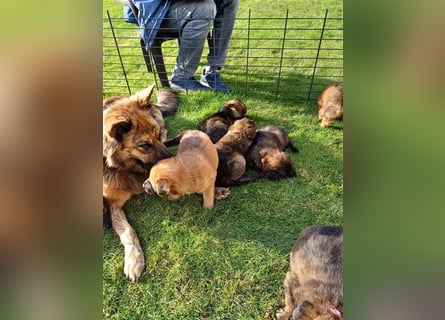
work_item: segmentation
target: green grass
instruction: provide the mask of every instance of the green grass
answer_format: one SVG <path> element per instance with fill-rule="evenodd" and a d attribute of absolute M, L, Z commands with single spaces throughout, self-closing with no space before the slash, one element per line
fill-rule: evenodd
<path fill-rule="evenodd" d="M 248 108 L 247 115 L 260 127 L 270 124 L 282 125 L 286 128 L 294 145 L 301 149 L 299 154 L 289 153 L 297 173 L 295 178 L 276 181 L 263 181 L 232 188 L 228 199 L 215 202 L 215 208 L 209 211 L 201 208 L 202 197 L 198 195 L 186 196 L 175 202 L 169 202 L 164 198 L 145 195 L 134 196 L 125 206 L 128 219 L 138 234 L 146 257 L 146 268 L 138 283 L 132 283 L 125 279 L 123 272 L 123 249 L 113 230 L 103 231 L 103 319 L 273 319 L 276 309 L 284 303 L 282 284 L 288 268 L 288 253 L 300 231 L 306 226 L 314 224 L 343 225 L 343 122 L 335 122 L 337 128 L 322 128 L 318 126 L 315 102 L 281 99 L 257 89 L 226 95 L 209 92 L 196 92 L 182 95 L 180 108 L 176 115 L 165 118 L 170 137 L 185 129 L 193 129 L 200 120 L 219 109 L 228 99 L 237 98 L 243 100 Z M 272 16 L 284 12 L 287 7 L 296 9 L 299 15 L 318 14 L 326 8 L 342 15 L 341 1 L 279 1 L 272 10 L 260 1 L 241 1 L 240 15 L 250 8 L 259 15 Z M 103 10 L 110 9 L 118 16 L 122 8 L 113 0 L 105 0 Z M 134 86 L 147 86 L 152 83 L 151 75 L 147 75 L 145 82 L 139 80 Z M 107 88 L 103 96 L 113 95 L 112 88 Z M 256 87 L 254 81 L 248 86 Z M 225 70 L 224 76 L 231 71 Z"/>

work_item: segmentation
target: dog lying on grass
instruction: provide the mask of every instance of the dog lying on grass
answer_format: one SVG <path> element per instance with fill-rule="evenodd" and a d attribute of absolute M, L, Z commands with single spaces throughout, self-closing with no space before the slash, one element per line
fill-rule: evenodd
<path fill-rule="evenodd" d="M 168 143 L 179 143 L 178 151 L 175 157 L 161 160 L 151 168 L 149 177 L 143 184 L 145 191 L 150 194 L 156 194 L 160 196 L 168 196 L 168 200 L 176 200 L 185 194 L 199 193 L 203 195 L 203 207 L 206 209 L 212 209 L 214 205 L 215 182 L 218 165 L 218 154 L 215 146 L 206 134 L 197 130 L 188 130 L 183 133 Z"/>
<path fill-rule="evenodd" d="M 233 125 L 229 127 L 228 131 L 215 145 L 217 149 L 219 160 L 216 182 L 216 186 L 221 187 L 228 187 L 232 185 L 244 175 L 246 170 L 246 161 L 245 156 L 255 137 L 256 131 L 255 125 L 253 121 L 247 118 L 243 118 L 235 121 Z"/>
<path fill-rule="evenodd" d="M 215 143 L 224 136 L 227 132 L 229 127 L 233 124 L 235 120 L 240 119 L 245 117 L 246 111 L 246 105 L 242 101 L 238 100 L 231 100 L 226 102 L 221 110 L 209 116 L 203 120 L 198 124 L 198 130 L 205 132 L 209 136 L 213 143 Z"/>
<path fill-rule="evenodd" d="M 320 122 L 320 126 L 325 127 L 330 126 L 334 119 L 343 119 L 343 84 L 339 83 L 330 83 L 324 87 L 318 99 L 318 117 Z"/>
<path fill-rule="evenodd" d="M 133 194 L 143 193 L 142 183 L 147 179 L 150 169 L 157 161 L 172 156 L 163 143 L 168 132 L 164 124 L 163 116 L 175 114 L 179 103 L 178 95 L 170 90 L 159 90 L 156 104 L 149 102 L 154 89 L 154 85 L 130 96 L 111 97 L 103 101 L 103 174 L 104 224 L 107 224 L 107 217 L 111 215 L 111 223 L 113 228 L 118 235 L 125 251 L 124 273 L 130 280 L 135 281 L 140 277 L 144 268 L 144 255 L 135 231 L 127 220 L 123 207 Z"/>
<path fill-rule="evenodd" d="M 342 272 L 343 250 L 343 232 L 342 227 L 312 226 L 304 229 L 295 243 L 290 254 L 290 270 L 287 274 L 284 282 L 285 300 L 285 308 L 277 311 L 276 315 L 278 320 L 286 320 L 291 318 L 295 320 L 341 320 L 343 316 L 343 281 Z"/>
<path fill-rule="evenodd" d="M 288 148 L 295 152 L 299 152 L 299 150 L 293 146 L 285 129 L 280 126 L 269 125 L 265 127 L 257 130 L 255 138 L 247 153 L 246 158 L 248 166 L 266 177 L 270 179 L 275 179 L 287 177 L 294 177 L 296 174 L 292 165 L 291 160 L 284 150 Z"/>

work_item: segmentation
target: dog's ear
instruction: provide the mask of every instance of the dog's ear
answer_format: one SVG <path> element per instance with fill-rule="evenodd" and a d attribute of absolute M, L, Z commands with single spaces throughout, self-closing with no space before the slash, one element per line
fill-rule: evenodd
<path fill-rule="evenodd" d="M 127 118 L 121 117 L 119 117 L 116 122 L 113 123 L 109 131 L 109 135 L 119 141 L 123 140 L 122 139 L 123 134 L 124 134 L 130 131 L 131 127 L 131 120 Z"/>
<path fill-rule="evenodd" d="M 155 87 L 155 83 L 147 88 L 140 91 L 132 95 L 131 98 L 137 101 L 141 107 L 150 105 L 150 99 L 152 95 L 153 91 Z"/>

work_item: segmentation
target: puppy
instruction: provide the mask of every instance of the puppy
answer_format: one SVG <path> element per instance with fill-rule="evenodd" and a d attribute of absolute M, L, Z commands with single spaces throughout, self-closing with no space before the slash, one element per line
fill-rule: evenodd
<path fill-rule="evenodd" d="M 299 152 L 299 150 L 293 146 L 285 129 L 279 126 L 269 125 L 261 129 L 257 130 L 254 142 L 249 149 L 246 156 L 248 166 L 258 172 L 270 179 L 276 179 L 286 177 L 293 177 L 296 175 L 289 157 L 284 151 L 287 147 L 294 152 Z"/>
<path fill-rule="evenodd" d="M 164 159 L 160 161 L 152 167 L 149 177 L 143 184 L 145 191 L 150 194 L 156 194 L 160 196 L 168 196 L 168 200 L 175 200 L 186 194 L 199 193 L 203 194 L 203 207 L 206 209 L 212 209 L 214 205 L 215 182 L 218 165 L 218 154 L 215 146 L 206 134 L 197 130 L 188 130 L 178 136 L 179 142 L 178 152 L 175 157 Z"/>
<path fill-rule="evenodd" d="M 219 159 L 216 181 L 216 186 L 221 187 L 227 187 L 233 184 L 245 174 L 246 168 L 246 162 L 245 155 L 247 152 L 255 137 L 256 130 L 254 122 L 246 117 L 235 121 L 233 125 L 229 127 L 228 132 L 214 145 L 216 146 Z"/>
<path fill-rule="evenodd" d="M 320 122 L 320 126 L 325 127 L 331 125 L 334 119 L 343 119 L 343 83 L 330 83 L 324 87 L 318 99 L 318 117 Z"/>
<path fill-rule="evenodd" d="M 341 320 L 343 315 L 343 281 L 342 272 L 343 250 L 343 231 L 341 227 L 318 226 L 312 226 L 304 229 L 295 243 L 290 254 L 290 270 L 287 274 L 284 282 L 285 300 L 285 308 L 277 311 L 276 315 L 278 320 L 290 319 L 291 315 L 294 320 Z"/>
<path fill-rule="evenodd" d="M 213 143 L 215 143 L 224 136 L 227 132 L 229 127 L 233 124 L 235 120 L 240 119 L 244 117 L 246 113 L 246 105 L 242 101 L 238 100 L 231 100 L 226 102 L 224 106 L 220 111 L 209 116 L 203 120 L 198 124 L 198 130 L 202 131 L 208 134 Z"/>

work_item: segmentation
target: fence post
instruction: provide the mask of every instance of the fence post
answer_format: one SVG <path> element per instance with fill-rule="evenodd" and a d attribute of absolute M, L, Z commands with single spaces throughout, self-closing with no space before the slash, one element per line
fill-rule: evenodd
<path fill-rule="evenodd" d="M 307 99 L 309 102 L 311 94 L 313 85 L 313 83 L 316 71 L 317 63 L 318 63 L 319 53 L 320 51 L 323 38 L 325 27 L 328 14 L 328 9 L 326 9 L 325 14 L 324 20 L 323 21 L 323 25 L 319 41 L 318 49 L 317 51 L 316 58 L 314 66 L 313 73 L 311 79 L 309 91 Z"/>
<path fill-rule="evenodd" d="M 122 59 L 117 41 L 112 23 L 110 15 L 108 10 L 107 9 L 107 14 L 113 37 L 117 50 L 121 65 L 125 79 L 128 90 L 130 95 L 131 95 L 131 90 L 128 81 L 126 73 Z"/>
<path fill-rule="evenodd" d="M 289 13 L 289 9 L 287 9 L 286 12 L 285 22 L 283 38 L 281 50 L 280 64 L 279 66 L 278 79 L 277 83 L 275 99 L 277 99 L 280 85 L 281 79 L 281 75 L 282 67 L 284 52 L 286 38 L 287 32 L 288 17 Z"/>
<path fill-rule="evenodd" d="M 248 14 L 248 21 L 247 40 L 247 45 L 246 60 L 245 79 L 245 95 L 247 92 L 248 80 L 249 62 L 250 43 L 250 38 L 251 20 L 251 10 L 249 7 Z"/>

